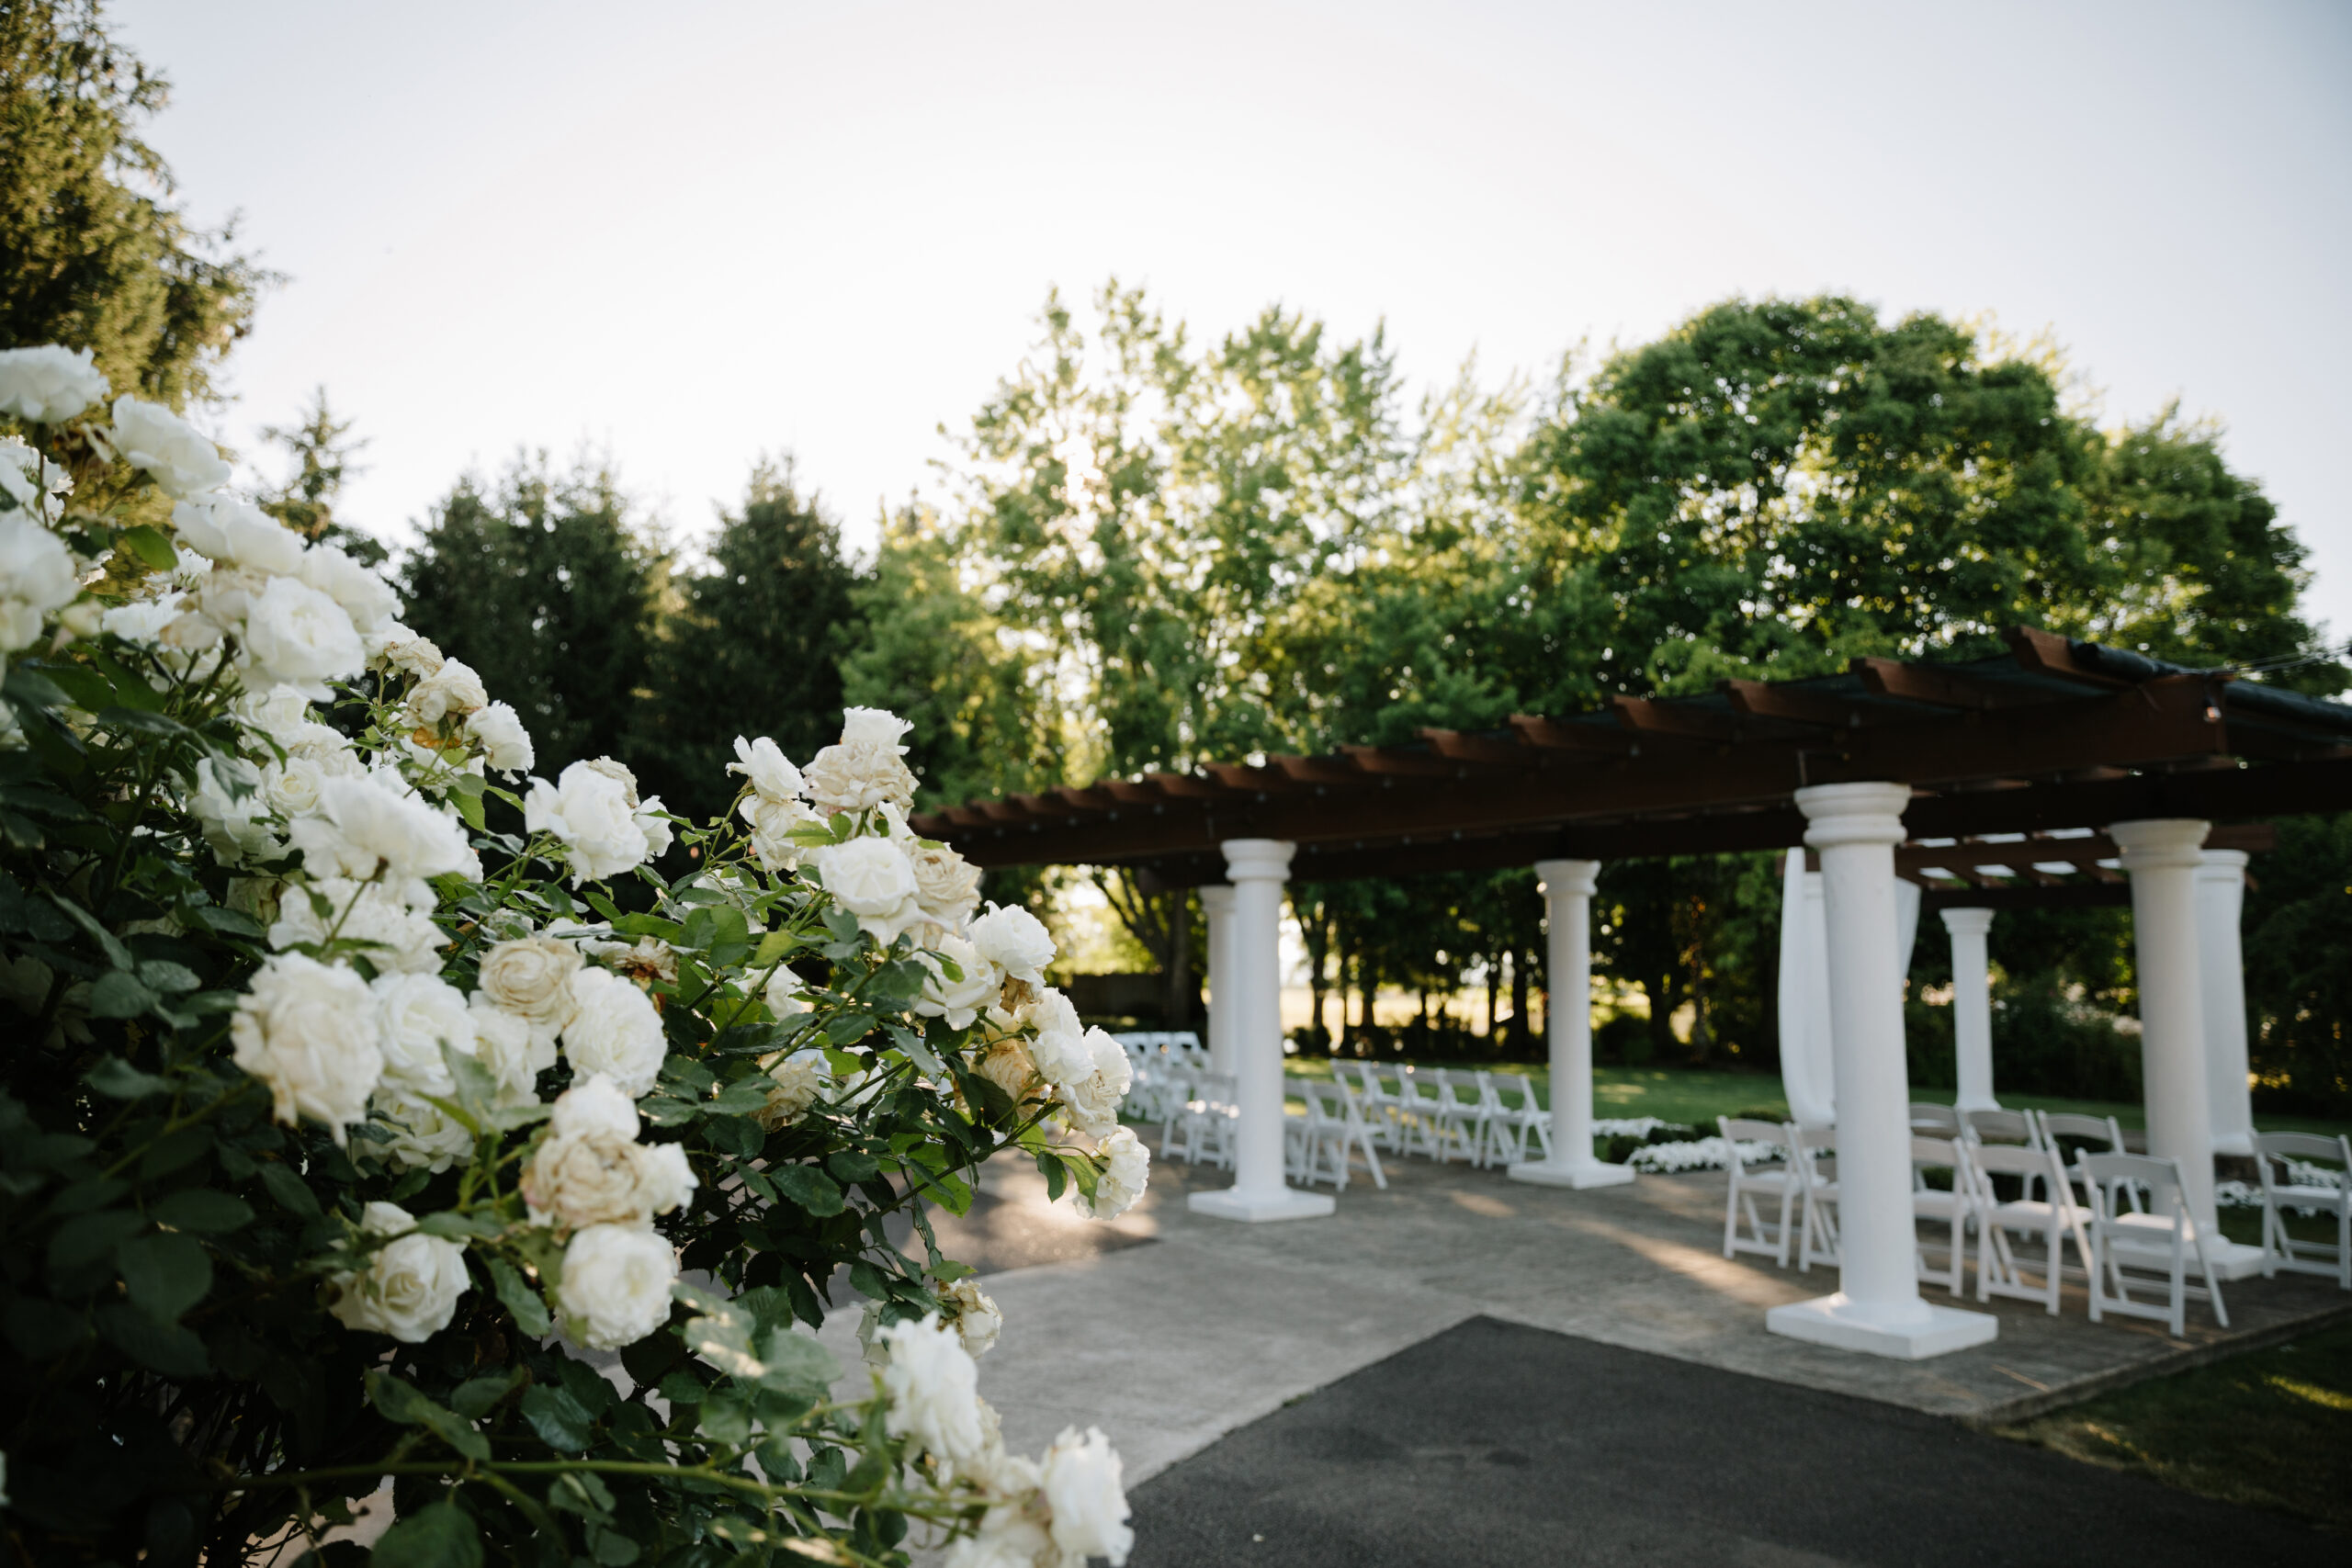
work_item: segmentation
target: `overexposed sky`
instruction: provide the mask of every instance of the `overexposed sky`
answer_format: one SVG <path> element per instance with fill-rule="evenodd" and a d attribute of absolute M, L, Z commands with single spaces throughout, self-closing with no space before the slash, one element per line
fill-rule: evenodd
<path fill-rule="evenodd" d="M 1475 348 L 1487 372 L 1546 374 L 1571 344 L 1636 343 L 1725 295 L 1850 290 L 1893 314 L 1928 308 L 2056 337 L 2115 422 L 2179 400 L 2227 423 L 2232 461 L 2261 479 L 2314 551 L 2312 610 L 2352 635 L 2351 383 L 2352 7 L 2332 3 L 1936 5 L 685 4 L 114 0 L 122 34 L 176 85 L 153 134 L 201 220 L 243 211 L 244 241 L 289 277 L 233 360 L 230 439 L 286 418 L 318 383 L 371 442 L 346 514 L 396 541 L 464 468 L 495 467 L 518 446 L 604 447 L 682 536 L 702 532 L 761 450 L 789 451 L 862 544 L 882 499 L 902 497 L 1028 343 L 1047 286 L 1082 299 L 1108 275 L 1144 283 L 1198 332 L 1224 332 L 1277 299 L 1357 334 L 1384 318 L 1408 375 L 1439 380 Z"/>

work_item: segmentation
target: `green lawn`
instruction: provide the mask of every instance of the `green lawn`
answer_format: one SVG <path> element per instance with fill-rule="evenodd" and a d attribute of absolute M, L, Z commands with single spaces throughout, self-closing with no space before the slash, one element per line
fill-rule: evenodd
<path fill-rule="evenodd" d="M 2139 1472 L 2166 1484 L 2231 1503 L 2279 1509 L 2338 1528 L 2352 1528 L 2352 1325 L 2346 1324 L 2290 1343 L 2125 1389 L 2006 1430 L 2001 1435 L 2106 1467 Z"/>

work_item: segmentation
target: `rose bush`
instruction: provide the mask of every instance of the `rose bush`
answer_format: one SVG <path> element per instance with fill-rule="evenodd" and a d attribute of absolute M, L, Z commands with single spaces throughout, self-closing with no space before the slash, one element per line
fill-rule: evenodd
<path fill-rule="evenodd" d="M 975 1374 L 1002 1320 L 968 1269 L 941 1254 L 928 1214 L 968 1206 L 980 1162 L 1015 1149 L 1088 1213 L 1114 1215 L 1140 1195 L 1148 1161 L 1115 1117 L 1127 1064 L 1042 981 L 1052 942 L 1025 910 L 978 908 L 979 876 L 951 850 L 910 834 L 902 720 L 852 709 L 838 742 L 798 766 L 766 739 L 738 741 L 741 795 L 718 820 L 684 823 L 607 759 L 542 779 L 516 712 L 404 626 L 390 590 L 338 550 L 309 544 L 221 490 L 231 471 L 203 435 L 156 404 L 116 399 L 82 357 L 46 348 L 0 354 L 0 407 L 29 438 L 0 445 L 0 1440 L 12 1542 L 39 1562 L 347 1562 L 368 1550 L 329 1535 L 387 1483 L 394 1519 L 372 1552 L 388 1568 L 502 1560 L 539 1563 L 897 1562 L 927 1545 L 967 1563 L 1066 1565 L 1128 1550 L 1118 1462 L 1096 1433 L 1069 1433 L 1036 1461 L 1008 1453 Z M 174 499 L 171 529 L 74 506 L 74 491 L 133 497 L 147 484 Z M 843 1370 L 810 1331 L 854 1303 L 872 1367 Z"/>

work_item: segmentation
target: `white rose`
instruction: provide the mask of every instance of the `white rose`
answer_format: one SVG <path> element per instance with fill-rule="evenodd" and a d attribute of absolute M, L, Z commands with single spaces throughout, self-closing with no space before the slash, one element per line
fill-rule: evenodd
<path fill-rule="evenodd" d="M 981 1290 L 977 1279 L 967 1277 L 951 1283 L 942 1294 L 964 1348 L 975 1359 L 986 1353 L 997 1341 L 1004 1320 L 995 1302 Z"/>
<path fill-rule="evenodd" d="M 961 926 L 978 905 L 981 874 L 953 848 L 912 839 L 904 845 L 914 870 L 918 902 L 933 919 L 946 926 Z"/>
<path fill-rule="evenodd" d="M 378 1002 L 385 1080 L 390 1086 L 432 1094 L 447 1094 L 454 1085 L 442 1052 L 444 1046 L 470 1057 L 478 1050 L 475 1026 L 464 995 L 435 975 L 401 973 L 379 976 L 369 987 Z"/>
<path fill-rule="evenodd" d="M 445 656 L 435 644 L 398 621 L 390 622 L 361 635 L 371 666 L 379 666 L 390 672 L 410 674 L 422 678 L 435 674 L 445 662 Z"/>
<path fill-rule="evenodd" d="M 599 1073 L 580 1079 L 553 1103 L 549 1124 L 553 1136 L 608 1136 L 625 1142 L 634 1142 L 642 1125 L 633 1100 L 608 1076 Z"/>
<path fill-rule="evenodd" d="M 648 1209 L 654 1214 L 667 1213 L 686 1205 L 699 1184 L 684 1147 L 678 1144 L 641 1145 L 633 1145 L 639 1150 L 639 1192 Z"/>
<path fill-rule="evenodd" d="M 460 824 L 419 797 L 396 793 L 397 785 L 373 774 L 328 778 L 321 784 L 319 815 L 289 825 L 288 842 L 304 852 L 306 868 L 317 874 L 340 874 L 365 879 L 382 874 L 394 878 L 423 878 L 468 872 L 475 863 Z"/>
<path fill-rule="evenodd" d="M 470 1287 L 460 1243 L 415 1233 L 413 1219 L 394 1204 L 375 1201 L 367 1207 L 363 1228 L 372 1235 L 394 1236 L 377 1249 L 367 1269 L 335 1275 L 331 1282 L 337 1294 L 329 1310 L 349 1328 L 383 1333 L 404 1343 L 420 1343 L 449 1325 L 458 1301 Z"/>
<path fill-rule="evenodd" d="M 31 423 L 59 423 L 74 418 L 104 399 L 109 389 L 106 377 L 95 367 L 91 349 L 70 350 L 55 344 L 0 351 L 0 413 L 9 413 Z"/>
<path fill-rule="evenodd" d="M 899 755 L 902 748 L 862 742 L 841 744 L 822 749 L 803 772 L 806 794 L 821 814 L 856 813 L 888 804 L 903 808 L 911 804 L 917 783 Z"/>
<path fill-rule="evenodd" d="M 1096 1066 L 1076 1010 L 1063 992 L 1048 987 L 1022 1011 L 1022 1020 L 1037 1031 L 1029 1047 L 1040 1075 L 1058 1090 L 1081 1082 L 1092 1075 Z"/>
<path fill-rule="evenodd" d="M 954 1331 L 934 1314 L 921 1321 L 903 1321 L 882 1327 L 874 1338 L 888 1350 L 880 1379 L 889 1403 L 885 1421 L 892 1436 L 910 1437 L 925 1450 L 950 1461 L 976 1460 L 985 1451 L 986 1435 L 977 1393 L 977 1365 Z"/>
<path fill-rule="evenodd" d="M 810 852 L 808 858 L 822 877 L 825 887 L 870 932 L 887 945 L 922 917 L 921 907 L 916 902 L 914 871 L 902 849 L 885 837 L 863 837 L 844 843 L 821 846 Z"/>
<path fill-rule="evenodd" d="M 941 1568 L 1038 1568 L 1039 1563 L 1059 1568 L 1060 1557 L 1046 1529 L 1021 1504 L 1010 1503 L 989 1507 L 975 1535 L 954 1541 L 940 1560 Z M 1009 1463 L 1029 1465 L 1029 1461 L 1009 1460 Z M 1027 1482 L 1034 1490 L 1034 1476 Z"/>
<path fill-rule="evenodd" d="M 674 1207 L 691 1194 L 695 1180 L 674 1145 L 669 1159 L 657 1158 L 654 1149 L 605 1132 L 570 1134 L 552 1134 L 540 1143 L 521 1174 L 520 1187 L 534 1223 L 568 1232 L 600 1224 L 647 1225 L 655 1214 Z"/>
<path fill-rule="evenodd" d="M 424 1169 L 437 1173 L 472 1154 L 474 1137 L 464 1126 L 416 1091 L 387 1084 L 371 1100 L 373 1112 L 392 1126 L 390 1142 L 369 1146 L 379 1150 L 390 1164 L 401 1170 Z"/>
<path fill-rule="evenodd" d="M 1062 1098 L 1077 1127 L 1090 1136 L 1102 1137 L 1111 1133 L 1118 1124 L 1118 1108 L 1132 1083 L 1132 1064 L 1123 1047 L 1104 1031 L 1091 1027 L 1082 1037 L 1094 1064 L 1091 1074 L 1066 1086 Z"/>
<path fill-rule="evenodd" d="M 282 848 L 271 826 L 264 819 L 268 807 L 261 794 L 261 776 L 252 764 L 241 759 L 214 756 L 203 758 L 196 769 L 196 789 L 187 803 L 207 841 L 222 865 L 236 865 L 248 858 L 273 856 Z"/>
<path fill-rule="evenodd" d="M 75 600 L 81 589 L 72 553 L 55 536 L 20 513 L 0 516 L 0 654 L 29 647 L 40 640 L 46 617 Z"/>
<path fill-rule="evenodd" d="M 570 944 L 549 937 L 536 936 L 496 942 L 486 951 L 480 964 L 478 983 L 481 992 L 499 1007 L 524 1018 L 551 1039 L 571 1020 L 574 1009 L 569 984 L 582 967 L 580 953 Z"/>
<path fill-rule="evenodd" d="M 755 1121 L 770 1134 L 798 1121 L 818 1100 L 831 1076 L 822 1056 L 813 1052 L 775 1059 L 766 1064 L 766 1071 L 774 1084 L 764 1106 L 752 1113 Z"/>
<path fill-rule="evenodd" d="M 463 731 L 482 747 L 483 761 L 489 767 L 511 777 L 528 772 L 536 761 L 532 739 L 514 709 L 505 702 L 491 702 L 468 716 Z"/>
<path fill-rule="evenodd" d="M 250 691 L 235 699 L 231 707 L 241 723 L 266 735 L 290 750 L 294 740 L 312 721 L 310 699 L 302 693 L 290 686 L 278 683 L 263 692 Z"/>
<path fill-rule="evenodd" d="M 1044 924 L 1023 908 L 989 905 L 987 912 L 973 920 L 966 934 L 978 950 L 1009 976 L 1035 985 L 1043 985 L 1043 968 L 1056 957 L 1057 947 Z"/>
<path fill-rule="evenodd" d="M 498 1006 L 484 994 L 478 993 L 468 1000 L 478 1043 L 476 1056 L 496 1082 L 502 1103 L 519 1104 L 535 1102 L 537 1075 L 555 1065 L 558 1055 L 553 1030 L 538 1031 L 529 1020 Z"/>
<path fill-rule="evenodd" d="M 650 843 L 635 813 L 634 792 L 608 772 L 587 762 L 574 762 L 564 769 L 556 784 L 536 778 L 526 799 L 526 828 L 530 833 L 550 833 L 567 847 L 576 886 L 587 880 L 604 881 L 641 864 L 650 853 Z"/>
<path fill-rule="evenodd" d="M 355 677 L 364 671 L 366 660 L 356 630 L 344 608 L 327 595 L 290 577 L 271 577 L 245 607 L 243 649 L 244 660 L 261 678 L 294 686 L 317 701 L 331 696 L 328 682 Z"/>
<path fill-rule="evenodd" d="M 313 546 L 306 550 L 300 561 L 300 577 L 306 584 L 334 599 L 346 613 L 359 633 L 372 632 L 396 624 L 401 604 L 395 592 L 381 578 L 335 546 Z"/>
<path fill-rule="evenodd" d="M 345 1141 L 345 1126 L 366 1120 L 368 1099 L 384 1071 L 377 1010 L 365 981 L 348 968 L 331 968 L 300 954 L 277 954 L 266 963 L 239 1003 L 230 1027 L 235 1065 L 270 1086 L 277 1120 L 288 1124 L 303 1114 L 325 1122 L 338 1145 Z"/>
<path fill-rule="evenodd" d="M 772 874 L 797 867 L 807 850 L 789 836 L 794 829 L 808 826 L 823 826 L 824 818 L 799 800 L 776 798 L 755 793 L 739 804 L 738 812 L 750 826 L 752 848 L 763 869 Z"/>
<path fill-rule="evenodd" d="M 634 820 L 647 840 L 649 860 L 657 860 L 668 852 L 673 841 L 673 828 L 663 814 L 667 809 L 658 795 L 647 798 L 635 811 Z"/>
<path fill-rule="evenodd" d="M 265 765 L 260 773 L 260 795 L 273 813 L 288 820 L 318 812 L 326 774 L 317 762 L 301 757 L 289 757 L 286 762 Z"/>
<path fill-rule="evenodd" d="M 439 951 L 451 942 L 429 916 L 435 901 L 430 887 L 419 883 L 365 883 L 344 877 L 322 877 L 290 890 L 281 900 L 267 936 L 274 949 L 324 945 L 331 931 L 339 942 L 355 944 L 379 972 L 428 973 L 439 971 Z M 327 901 L 328 912 L 322 916 L 311 900 L 313 892 Z"/>
<path fill-rule="evenodd" d="M 1088 1200 L 1082 1192 L 1073 1192 L 1074 1206 L 1086 1217 L 1102 1220 L 1115 1219 L 1131 1208 L 1147 1189 L 1149 1170 L 1149 1151 L 1128 1128 L 1118 1127 L 1102 1141 L 1098 1156 L 1101 1166 L 1092 1200 Z"/>
<path fill-rule="evenodd" d="M 850 707 L 844 710 L 844 719 L 840 739 L 843 745 L 887 748 L 902 756 L 907 749 L 901 739 L 912 728 L 912 724 L 886 710 L 863 707 Z"/>
<path fill-rule="evenodd" d="M 421 681 L 409 694 L 408 705 L 419 726 L 435 727 L 450 717 L 473 714 L 486 707 L 489 697 L 478 673 L 460 660 L 446 660 L 436 672 Z"/>
<path fill-rule="evenodd" d="M 580 1231 L 571 1238 L 564 1256 L 559 1300 L 570 1321 L 569 1328 L 587 1348 L 612 1350 L 623 1348 L 658 1329 L 670 1316 L 671 1292 L 678 1273 L 675 1253 L 669 1243 L 653 1231 L 626 1225 L 598 1224 Z"/>
<path fill-rule="evenodd" d="M 563 1053 L 578 1075 L 605 1073 L 633 1100 L 651 1089 L 667 1050 L 660 1016 L 647 994 L 629 982 L 603 969 L 583 968 L 570 979 L 569 989 L 575 1014 L 562 1031 Z"/>
<path fill-rule="evenodd" d="M 125 461 L 148 472 L 159 487 L 175 497 L 185 498 L 218 489 L 231 478 L 231 467 L 222 460 L 215 445 L 166 408 L 127 395 L 118 398 L 113 406 L 113 444 Z"/>
<path fill-rule="evenodd" d="M 220 565 L 252 569 L 276 576 L 298 573 L 305 547 L 300 537 L 259 509 L 235 497 L 216 494 L 176 502 L 172 513 L 175 530 L 184 547 Z"/>
<path fill-rule="evenodd" d="M 1107 1557 L 1113 1568 L 1122 1568 L 1134 1543 L 1134 1532 L 1126 1524 L 1131 1513 L 1122 1487 L 1123 1463 L 1100 1429 L 1090 1427 L 1082 1438 L 1074 1427 L 1065 1427 L 1041 1464 L 1041 1488 L 1051 1513 L 1050 1535 L 1065 1563 L 1081 1563 L 1091 1557 Z"/>
<path fill-rule="evenodd" d="M 186 611 L 185 600 L 176 592 L 159 597 L 134 601 L 107 608 L 102 614 L 99 626 L 103 632 L 141 646 L 153 648 L 162 642 L 164 629 Z M 0 607 L 0 619 L 5 619 L 6 611 Z M 0 554 L 5 554 L 5 546 L 0 546 Z M 0 533 L 6 525 L 0 523 Z"/>
<path fill-rule="evenodd" d="M 734 750 L 739 761 L 728 767 L 727 772 L 745 775 L 758 796 L 775 801 L 788 801 L 799 796 L 803 787 L 801 773 L 770 738 L 763 737 L 750 741 L 740 736 L 735 739 Z"/>
<path fill-rule="evenodd" d="M 950 934 L 933 941 L 929 950 L 916 954 L 928 970 L 921 998 L 913 1010 L 922 1016 L 943 1018 L 953 1029 L 967 1029 L 998 995 L 1002 984 L 993 965 L 968 942 Z M 953 963 L 961 971 L 961 979 L 948 979 L 942 958 Z"/>
<path fill-rule="evenodd" d="M 40 640 L 46 618 L 79 595 L 80 585 L 71 552 L 55 536 L 20 513 L 0 516 L 0 654 L 24 649 Z"/>
<path fill-rule="evenodd" d="M 763 988 L 763 998 L 774 1018 L 780 1020 L 813 1010 L 805 994 L 806 984 L 788 965 L 778 964 Z"/>

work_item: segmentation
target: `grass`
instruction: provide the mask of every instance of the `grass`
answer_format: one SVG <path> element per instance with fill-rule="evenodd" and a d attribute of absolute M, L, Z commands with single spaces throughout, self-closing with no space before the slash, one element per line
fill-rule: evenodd
<path fill-rule="evenodd" d="M 2281 1510 L 2338 1529 L 2352 1528 L 2352 1325 L 2341 1325 L 2290 1343 L 2136 1385 L 2002 1431 L 2002 1435 L 2108 1468 L 2137 1472 L 2165 1484 L 2230 1503 Z"/>

